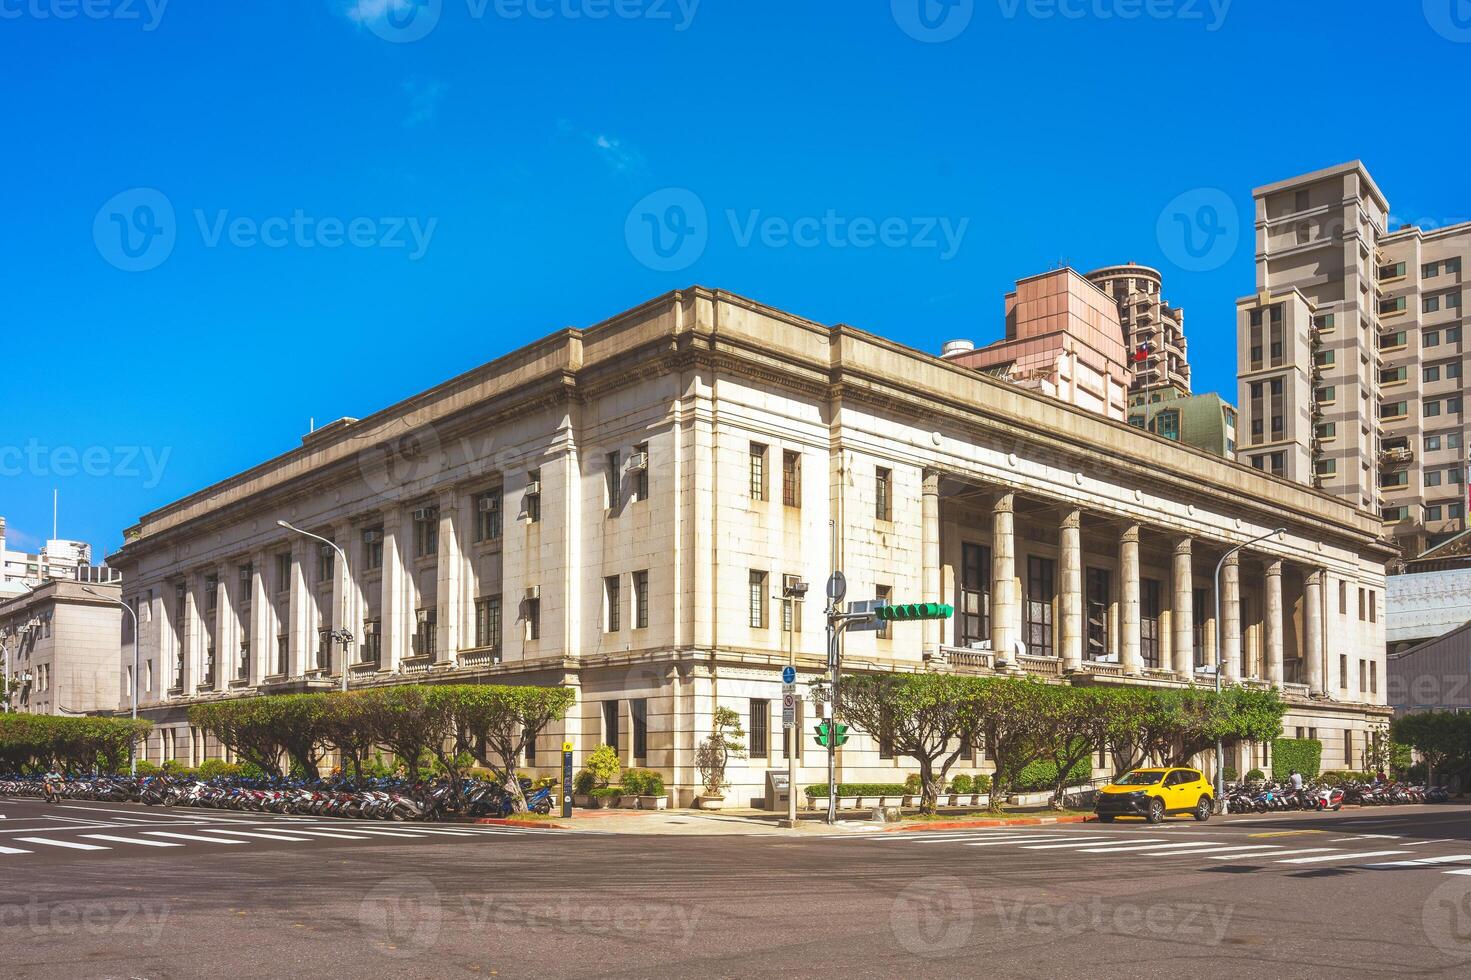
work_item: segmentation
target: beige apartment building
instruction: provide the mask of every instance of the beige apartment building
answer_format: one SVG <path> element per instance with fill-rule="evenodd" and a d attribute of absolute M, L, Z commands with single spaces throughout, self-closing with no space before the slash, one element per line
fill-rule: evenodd
<path fill-rule="evenodd" d="M 1169 396 L 1168 389 L 1183 397 L 1191 393 L 1183 310 L 1166 302 L 1162 295 L 1162 277 L 1158 270 L 1133 263 L 1102 268 L 1085 276 L 1117 302 L 1127 365 L 1131 373 L 1130 395 L 1159 400 Z"/>
<path fill-rule="evenodd" d="M 0 651 L 4 657 L 3 677 L 10 682 L 7 710 L 50 715 L 73 715 L 113 711 L 130 702 L 119 699 L 118 682 L 121 620 L 125 614 L 118 604 L 121 585 L 116 581 L 104 582 L 106 569 L 83 568 L 72 570 L 72 577 L 49 579 L 18 595 L 0 598 Z"/>
<path fill-rule="evenodd" d="M 1465 263 L 1471 256 L 1471 222 L 1433 230 L 1407 226 L 1389 231 L 1389 203 L 1362 164 L 1355 161 L 1255 189 L 1257 293 L 1237 301 L 1241 457 L 1258 468 L 1327 490 L 1357 506 L 1380 511 L 1405 555 L 1412 556 L 1466 528 L 1464 481 L 1466 454 L 1462 326 Z"/>
<path fill-rule="evenodd" d="M 699 790 L 693 754 L 719 705 L 742 716 L 751 758 L 735 764 L 731 797 L 740 805 L 764 795 L 765 774 L 784 769 L 780 671 L 792 653 L 799 675 L 798 785 L 825 780 L 825 760 L 810 734 L 821 707 L 807 697 L 825 669 L 822 584 L 836 566 L 846 573 L 849 599 L 940 600 L 956 606 L 956 618 L 846 636 L 845 670 L 1031 675 L 1055 684 L 1209 685 L 1219 651 L 1226 683 L 1279 687 L 1290 706 L 1287 729 L 1323 739 L 1325 766 L 1357 765 L 1385 721 L 1383 595 L 1386 548 L 1377 516 L 1313 489 L 1166 439 L 845 325 L 825 326 L 729 293 L 696 287 L 664 295 L 589 328 L 566 328 L 365 419 L 338 421 L 276 458 L 142 517 L 114 559 L 141 614 L 141 658 L 161 666 L 167 682 L 145 694 L 145 715 L 158 723 L 149 757 L 197 760 L 221 749 L 187 724 L 186 707 L 203 699 L 334 687 L 345 668 L 352 686 L 432 681 L 568 684 L 578 695 L 567 723 L 543 734 L 528 764 L 552 773 L 563 739 L 573 742 L 577 765 L 596 744 L 614 744 L 625 763 L 660 769 L 681 805 Z M 859 732 L 839 753 L 841 780 L 896 779 L 911 768 Z M 1224 565 L 1218 652 L 1213 571 L 1225 550 L 1279 527 L 1286 528 Z M 344 547 L 347 562 L 278 526 L 282 519 Z M 811 582 L 813 601 L 785 606 L 784 584 Z M 341 626 L 354 634 L 349 664 L 324 631 Z M 1265 746 L 1243 746 L 1235 765 L 1265 762 Z M 961 766 L 985 770 L 984 746 Z"/>

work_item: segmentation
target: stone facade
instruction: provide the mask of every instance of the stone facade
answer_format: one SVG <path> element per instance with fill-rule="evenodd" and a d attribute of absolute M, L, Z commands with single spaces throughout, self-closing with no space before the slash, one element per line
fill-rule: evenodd
<path fill-rule="evenodd" d="M 14 682 L 8 710 L 51 715 L 70 715 L 111 711 L 131 705 L 125 694 L 120 700 L 118 685 L 120 636 L 125 640 L 131 657 L 131 637 L 120 633 L 124 612 L 117 603 L 120 584 L 88 583 L 85 576 L 80 580 L 50 579 L 19 596 L 0 599 L 0 641 L 6 656 L 5 674 Z M 130 690 L 131 658 L 123 673 L 123 687 Z M 150 670 L 145 669 L 141 678 L 146 685 Z M 156 660 L 144 667 L 157 667 Z"/>
<path fill-rule="evenodd" d="M 956 618 L 845 637 L 846 670 L 1026 671 L 1062 684 L 1209 684 L 1216 651 L 1212 572 L 1223 550 L 1280 526 L 1287 529 L 1226 566 L 1222 624 L 1227 681 L 1281 687 L 1292 706 L 1289 723 L 1322 736 L 1328 766 L 1364 748 L 1384 717 L 1384 546 L 1377 517 L 1323 494 L 846 326 L 826 327 L 724 292 L 695 288 L 665 295 L 588 329 L 565 329 L 363 420 L 343 420 L 310 435 L 293 451 L 141 518 L 111 561 L 148 614 L 143 656 L 172 666 L 174 683 L 144 699 L 158 727 L 149 756 L 195 760 L 220 751 L 187 725 L 184 710 L 197 699 L 336 686 L 342 651 L 322 642 L 321 630 L 346 625 L 356 638 L 348 668 L 353 686 L 439 680 L 569 684 L 579 695 L 568 723 L 542 735 L 531 766 L 554 772 L 563 738 L 574 743 L 577 764 L 599 742 L 616 743 L 624 762 L 660 769 L 681 804 L 699 789 L 693 751 L 720 705 L 744 718 L 753 757 L 731 772 L 736 803 L 762 796 L 766 772 L 783 769 L 780 670 L 792 653 L 803 686 L 823 674 L 825 655 L 821 584 L 835 566 L 847 574 L 849 597 L 953 602 Z M 841 780 L 897 779 L 909 769 L 860 733 L 839 752 Z M 825 757 L 809 734 L 818 710 L 804 704 L 798 785 L 825 779 Z M 276 525 L 283 519 L 345 547 L 349 565 Z M 813 584 L 812 599 L 784 609 L 782 585 L 795 577 Z"/>

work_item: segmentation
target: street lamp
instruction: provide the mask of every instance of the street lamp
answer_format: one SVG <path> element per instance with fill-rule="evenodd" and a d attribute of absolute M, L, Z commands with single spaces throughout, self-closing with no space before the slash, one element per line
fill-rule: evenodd
<path fill-rule="evenodd" d="M 342 644 L 341 684 L 339 689 L 347 693 L 350 655 L 350 648 L 353 641 L 353 635 L 349 627 L 352 622 L 351 593 L 351 586 L 349 578 L 349 567 L 345 551 L 333 541 L 311 532 L 300 529 L 283 520 L 277 520 L 277 525 L 289 531 L 317 541 L 330 547 L 336 552 L 341 563 L 343 586 L 343 606 L 344 624 L 339 628 L 331 631 L 330 637 Z"/>
<path fill-rule="evenodd" d="M 788 665 L 795 669 L 795 638 L 801 613 L 801 605 L 810 587 L 805 581 L 797 580 L 784 585 L 781 598 L 786 606 L 788 658 Z M 784 729 L 788 775 L 787 826 L 793 828 L 797 827 L 796 798 L 796 770 L 800 731 L 794 718 L 793 725 Z"/>
<path fill-rule="evenodd" d="M 1226 551 L 1218 561 L 1213 577 L 1216 633 L 1215 691 L 1218 696 L 1221 692 L 1222 660 L 1224 648 L 1223 635 L 1223 624 L 1221 614 L 1221 593 L 1220 576 L 1225 562 L 1232 556 L 1251 545 L 1277 535 L 1285 533 L 1286 528 L 1278 528 L 1247 541 Z M 1216 743 L 1216 772 L 1215 787 L 1217 807 L 1224 807 L 1224 757 L 1222 740 L 1218 737 Z"/>
<path fill-rule="evenodd" d="M 104 595 L 87 586 L 83 586 L 82 591 L 95 597 L 118 604 L 132 617 L 134 629 L 132 634 L 134 651 L 131 690 L 131 717 L 136 722 L 138 715 L 139 689 L 139 659 L 140 637 L 137 613 L 130 605 L 117 596 Z M 130 774 L 136 778 L 136 743 L 131 743 L 130 748 Z"/>

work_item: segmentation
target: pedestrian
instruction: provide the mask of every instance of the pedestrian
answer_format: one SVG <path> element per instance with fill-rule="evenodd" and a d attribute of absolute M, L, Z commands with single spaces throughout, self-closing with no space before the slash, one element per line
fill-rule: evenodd
<path fill-rule="evenodd" d="M 1295 769 L 1291 771 L 1289 779 L 1292 791 L 1299 792 L 1303 789 L 1303 778 L 1299 771 Z"/>
<path fill-rule="evenodd" d="M 1375 785 L 1381 785 L 1387 782 L 1387 777 L 1385 771 L 1381 768 L 1379 768 L 1376 773 L 1375 778 Z"/>

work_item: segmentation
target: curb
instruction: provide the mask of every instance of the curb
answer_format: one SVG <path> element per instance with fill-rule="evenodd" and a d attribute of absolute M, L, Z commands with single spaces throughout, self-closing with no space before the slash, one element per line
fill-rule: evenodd
<path fill-rule="evenodd" d="M 1053 817 L 1025 817 L 946 821 L 905 824 L 892 828 L 887 832 L 896 832 L 1022 826 L 1085 823 L 1095 819 L 1085 815 L 1068 815 Z"/>
<path fill-rule="evenodd" d="M 462 823 L 480 825 L 508 826 L 524 828 L 547 829 L 556 829 L 565 830 L 570 829 L 560 824 L 549 822 L 480 817 L 467 820 L 451 821 L 455 823 Z"/>

